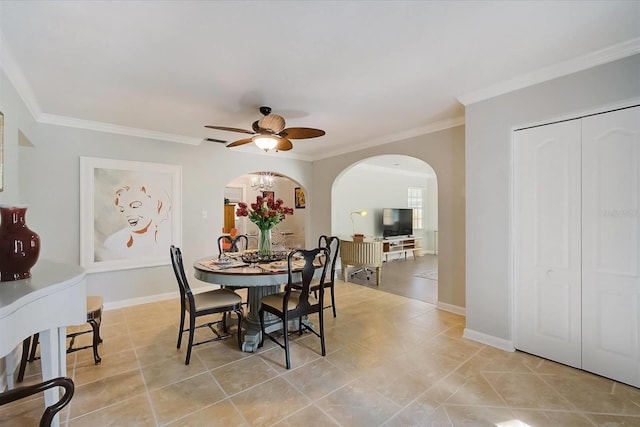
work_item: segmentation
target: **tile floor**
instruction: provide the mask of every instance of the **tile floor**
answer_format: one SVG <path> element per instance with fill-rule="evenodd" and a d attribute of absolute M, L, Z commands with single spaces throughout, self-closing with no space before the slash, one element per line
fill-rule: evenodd
<path fill-rule="evenodd" d="M 410 254 L 406 259 L 400 258 L 395 258 L 388 261 L 384 262 L 381 272 L 381 282 L 376 288 L 376 281 L 375 274 L 370 273 L 368 276 L 365 272 L 355 273 L 353 276 L 350 274 L 358 270 L 355 268 L 350 268 L 348 274 L 348 281 L 399 295 L 426 302 L 436 304 L 438 299 L 438 281 L 427 274 L 429 272 L 437 272 L 438 264 L 438 255 L 425 254 L 414 258 Z M 342 277 L 341 270 L 337 274 Z"/>
<path fill-rule="evenodd" d="M 335 320 L 327 309 L 326 331 L 328 355 L 319 356 L 319 339 L 307 333 L 292 342 L 292 370 L 284 369 L 284 351 L 269 342 L 256 354 L 238 352 L 234 339 L 195 347 L 190 366 L 184 366 L 184 351 L 175 348 L 179 308 L 177 299 L 104 312 L 103 323 L 102 365 L 94 365 L 90 349 L 68 355 L 68 372 L 76 383 L 76 392 L 69 406 L 62 411 L 62 426 L 486 426 L 640 426 L 640 390 L 632 387 L 519 352 L 508 353 L 462 338 L 464 317 L 437 310 L 432 304 L 355 284 L 337 281 L 338 316 Z M 0 408 L 0 426 L 35 426 L 42 409 L 42 397 Z M 34 362 L 28 369 L 26 383 L 37 382 L 39 362 Z"/>

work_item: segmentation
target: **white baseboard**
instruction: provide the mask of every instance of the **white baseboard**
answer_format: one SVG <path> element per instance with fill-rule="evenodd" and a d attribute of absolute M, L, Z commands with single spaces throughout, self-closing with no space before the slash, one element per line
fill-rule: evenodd
<path fill-rule="evenodd" d="M 421 251 L 421 255 L 437 255 L 437 252 L 433 249 L 425 249 Z"/>
<path fill-rule="evenodd" d="M 463 337 L 484 344 L 506 351 L 511 352 L 515 352 L 515 347 L 512 341 L 503 339 L 465 328 L 463 333 Z"/>
<path fill-rule="evenodd" d="M 466 311 L 465 307 L 455 306 L 455 305 L 439 302 L 437 304 L 437 308 L 441 310 L 445 311 L 464 316 L 466 316 Z"/>
<path fill-rule="evenodd" d="M 137 298 L 129 299 L 106 303 L 104 303 L 103 308 L 106 311 L 121 308 L 150 303 L 172 299 L 179 299 L 179 291 L 173 291 L 166 293 L 153 295 Z M 208 284 L 192 288 L 193 293 L 196 294 L 204 290 L 217 289 L 221 287 L 219 285 Z"/>
<path fill-rule="evenodd" d="M 109 310 L 127 307 L 166 300 L 174 298 L 179 298 L 179 294 L 178 291 L 167 293 L 147 296 L 143 297 L 124 300 L 117 301 L 108 303 L 104 303 L 104 310 L 107 311 Z"/>

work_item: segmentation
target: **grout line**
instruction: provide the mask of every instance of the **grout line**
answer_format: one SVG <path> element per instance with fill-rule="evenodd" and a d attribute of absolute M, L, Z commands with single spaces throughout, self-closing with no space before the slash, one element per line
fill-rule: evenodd
<path fill-rule="evenodd" d="M 268 348 L 223 364 L 209 370 L 200 355 L 201 351 L 197 351 L 195 347 L 192 358 L 197 360 L 204 366 L 205 370 L 174 382 L 173 384 L 192 378 L 206 372 L 213 378 L 215 383 L 222 391 L 225 397 L 216 402 L 212 403 L 189 414 L 182 416 L 180 420 L 218 404 L 222 402 L 228 402 L 240 416 L 245 423 L 249 424 L 245 413 L 232 401 L 234 397 L 280 377 L 310 402 L 297 411 L 273 423 L 279 423 L 308 408 L 316 408 L 330 420 L 338 425 L 343 425 L 327 412 L 328 408 L 318 403 L 333 394 L 342 391 L 349 387 L 355 387 L 358 381 L 365 381 L 369 378 L 367 369 L 354 368 L 354 377 L 347 377 L 344 384 L 314 399 L 304 393 L 289 380 L 293 377 L 287 374 L 306 367 L 318 361 L 323 361 L 343 373 L 350 373 L 328 358 L 337 352 L 343 351 L 349 346 L 354 344 L 359 348 L 363 348 L 367 351 L 376 354 L 377 350 L 372 350 L 363 345 L 364 336 L 348 339 L 354 334 L 341 335 L 340 332 L 348 331 L 355 328 L 361 328 L 368 320 L 359 312 L 358 308 L 363 305 L 367 305 L 367 301 L 375 303 L 374 310 L 384 317 L 387 307 L 396 312 L 404 306 L 404 310 L 414 310 L 410 313 L 419 312 L 414 316 L 410 316 L 410 320 L 419 322 L 418 318 L 422 316 L 432 316 L 433 309 L 424 310 L 429 303 L 405 297 L 394 301 L 393 306 L 380 306 L 380 301 L 388 295 L 384 290 L 377 288 L 368 288 L 364 286 L 352 283 L 340 283 L 337 279 L 336 287 L 339 309 L 338 318 L 333 321 L 333 326 L 325 328 L 325 333 L 332 331 L 338 338 L 339 344 L 323 358 L 316 358 L 292 369 L 281 371 L 273 367 L 274 365 L 265 358 L 266 353 L 273 351 L 278 351 L 278 347 Z M 489 386 L 491 390 L 499 396 L 504 406 L 475 404 L 455 403 L 447 402 L 454 396 L 459 393 L 467 382 L 463 381 L 448 394 L 446 399 L 433 408 L 431 414 L 442 410 L 449 423 L 453 426 L 452 417 L 456 407 L 486 408 L 493 408 L 506 409 L 511 411 L 520 410 L 556 413 L 561 414 L 565 413 L 576 414 L 587 418 L 589 422 L 594 423 L 587 415 L 597 415 L 629 417 L 633 420 L 640 420 L 640 415 L 631 414 L 593 412 L 581 411 L 572 402 L 565 398 L 575 410 L 569 409 L 524 408 L 510 407 L 504 398 L 488 380 L 490 374 L 495 372 L 509 376 L 517 374 L 528 375 L 535 375 L 556 393 L 563 395 L 548 382 L 550 374 L 535 371 L 535 367 L 540 367 L 543 361 L 538 359 L 537 363 L 524 364 L 527 372 L 497 371 L 481 368 L 477 373 Z M 241 391 L 231 394 L 227 393 L 216 378 L 213 371 L 218 370 L 222 372 L 231 365 L 246 360 L 250 369 L 260 363 L 265 363 L 270 370 L 275 372 L 275 376 L 255 384 Z M 422 392 L 418 392 L 406 405 L 402 405 L 374 389 L 377 394 L 395 406 L 400 408 L 382 423 L 385 425 L 392 425 L 394 419 L 398 419 L 401 413 L 431 392 L 437 387 L 441 387 L 445 391 L 443 387 L 451 382 L 456 375 L 461 375 L 461 368 L 471 360 L 478 357 L 488 346 L 477 344 L 477 348 L 472 346 L 464 346 L 469 355 L 458 363 L 452 363 L 454 367 L 446 371 L 444 375 L 434 376 L 434 382 L 425 384 L 428 388 Z M 431 326 L 433 331 L 437 331 L 434 335 L 424 339 L 424 345 L 444 339 L 459 342 L 468 342 L 457 334 L 451 334 L 463 324 L 463 317 L 456 315 L 450 316 L 434 316 L 429 319 L 424 319 L 415 326 L 411 326 L 419 335 L 423 325 L 426 331 Z M 131 369 L 130 373 L 136 370 L 142 378 L 144 392 L 156 426 L 160 426 L 157 413 L 150 395 L 153 391 L 149 390 L 148 382 L 145 378 L 139 356 L 143 347 L 138 347 L 134 345 L 131 334 L 139 332 L 131 327 L 129 316 L 131 312 L 122 311 L 122 322 L 116 322 L 118 329 L 124 325 L 128 337 L 132 344 L 131 348 L 136 358 L 137 368 Z M 141 398 L 139 394 L 103 407 L 71 419 L 72 405 L 80 403 L 72 401 L 68 407 L 65 415 L 66 421 L 61 420 L 62 425 L 68 424 L 73 420 L 122 403 L 135 398 Z M 176 317 L 173 309 L 170 310 L 166 302 L 159 302 L 156 307 L 160 308 L 164 317 Z M 628 408 L 637 408 L 638 404 L 631 394 L 625 397 L 615 396 L 622 402 L 629 405 Z M 78 354 L 73 357 L 73 362 L 67 365 L 75 378 L 78 368 Z M 380 358 L 380 364 L 397 364 L 396 360 L 398 356 Z M 299 339 L 306 339 L 302 337 L 292 341 L 292 345 L 299 345 L 308 350 L 311 342 L 297 343 Z M 619 391 L 621 387 L 614 380 L 611 390 L 611 395 Z M 108 379 L 113 376 L 122 374 L 122 371 L 115 374 L 94 380 L 81 386 L 97 381 Z M 414 304 L 404 305 L 409 301 L 421 302 L 420 308 Z M 184 345 L 180 352 L 184 362 Z M 437 323 L 442 323 L 444 320 L 444 325 L 435 327 Z M 442 354 L 442 350 L 434 350 L 438 354 Z M 228 351 L 228 348 L 220 348 L 221 351 Z M 325 313 L 330 317 L 331 317 L 329 309 Z M 255 359 L 250 360 L 251 357 L 258 358 L 260 362 Z M 414 346 L 418 349 L 417 340 Z M 455 322 L 449 324 L 450 319 Z M 393 330 L 390 334 L 397 334 Z M 168 384 L 162 387 L 167 387 L 172 385 Z M 207 349 L 201 346 L 200 350 Z M 340 299 L 345 299 L 341 304 Z M 383 335 L 383 340 L 388 335 Z M 170 422 L 175 423 L 178 419 Z M 128 348 L 121 351 L 128 351 Z M 343 339 L 346 335 L 347 339 Z"/>
<path fill-rule="evenodd" d="M 134 355 L 135 355 L 139 373 L 141 377 L 143 384 L 145 392 L 145 396 L 149 405 L 155 425 L 158 426 L 160 425 L 156 412 L 155 407 L 151 398 L 151 391 L 150 391 L 145 377 L 143 372 L 141 363 L 136 346 L 134 344 L 132 339 L 132 342 Z M 127 329 L 128 327 L 128 321 L 127 323 Z"/>
<path fill-rule="evenodd" d="M 67 422 L 68 423 L 75 420 L 82 418 L 88 415 L 96 413 L 105 409 L 110 408 L 123 403 L 140 397 L 141 396 L 149 394 L 145 392 L 141 392 L 141 393 L 113 403 L 108 405 L 102 406 L 98 408 L 88 412 L 82 414 L 75 417 L 71 418 L 69 412 L 69 418 Z M 158 425 L 157 420 L 155 425 Z M 153 406 L 152 408 L 151 407 L 153 413 Z"/>

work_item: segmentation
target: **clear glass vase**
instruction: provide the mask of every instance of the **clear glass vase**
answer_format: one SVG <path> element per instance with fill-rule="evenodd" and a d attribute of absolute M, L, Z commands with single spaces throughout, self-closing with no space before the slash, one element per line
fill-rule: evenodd
<path fill-rule="evenodd" d="M 258 254 L 261 256 L 270 256 L 272 253 L 271 229 L 260 229 L 258 248 Z"/>

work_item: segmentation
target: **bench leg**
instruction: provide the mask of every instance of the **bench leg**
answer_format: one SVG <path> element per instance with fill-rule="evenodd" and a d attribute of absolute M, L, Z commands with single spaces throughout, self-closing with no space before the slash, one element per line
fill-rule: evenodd
<path fill-rule="evenodd" d="M 95 364 L 101 364 L 101 359 L 98 353 L 98 344 L 102 341 L 100 336 L 99 327 L 98 323 L 94 320 L 89 320 L 88 322 L 91 326 L 93 330 L 93 345 L 92 343 L 94 360 Z"/>
<path fill-rule="evenodd" d="M 29 358 L 29 352 L 31 344 L 31 335 L 23 340 L 22 353 L 20 365 L 17 380 L 18 383 L 21 383 L 23 381 L 26 368 L 27 362 Z"/>

